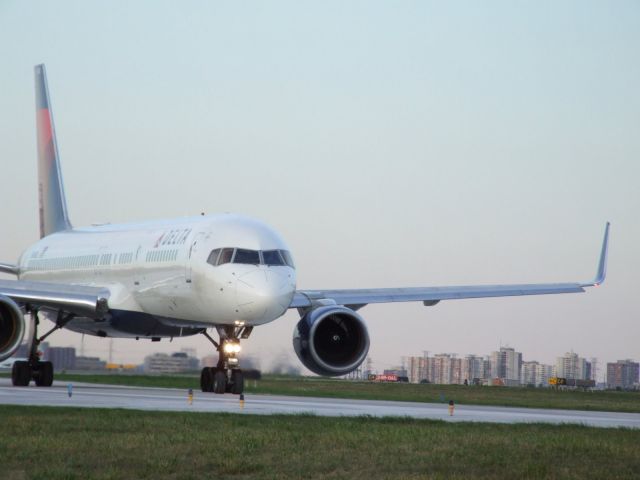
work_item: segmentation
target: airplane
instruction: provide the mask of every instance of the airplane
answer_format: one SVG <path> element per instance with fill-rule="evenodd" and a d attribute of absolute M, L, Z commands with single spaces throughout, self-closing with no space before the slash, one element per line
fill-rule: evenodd
<path fill-rule="evenodd" d="M 38 345 L 54 332 L 62 328 L 95 336 L 158 340 L 200 334 L 209 340 L 218 352 L 218 364 L 201 370 L 200 385 L 202 392 L 243 394 L 244 378 L 239 362 L 240 342 L 249 338 L 255 327 L 274 321 L 291 309 L 297 309 L 301 318 L 294 329 L 293 347 L 302 364 L 317 375 L 342 376 L 359 367 L 367 355 L 370 343 L 366 322 L 358 311 L 368 304 L 394 302 L 421 302 L 426 306 L 433 306 L 444 300 L 585 292 L 585 288 L 601 285 L 605 279 L 610 223 L 606 226 L 595 279 L 589 282 L 498 285 L 325 290 L 297 290 L 296 269 L 291 252 L 283 238 L 265 223 L 245 216 L 231 214 L 211 215 L 136 223 L 99 225 L 77 228 L 72 226 L 68 213 L 45 69 L 43 64 L 34 66 L 38 155 L 38 181 L 40 240 L 26 249 L 16 264 L 0 263 L 0 272 L 14 275 L 16 280 L 0 280 L 0 361 L 10 357 L 17 349 L 25 336 L 27 316 L 30 324 L 28 359 L 13 362 L 12 380 L 13 386 L 51 386 L 55 375 L 52 363 L 38 359 Z M 42 335 L 37 335 L 41 316 L 51 320 L 55 326 Z M 218 341 L 208 333 L 211 328 L 217 332 Z"/>

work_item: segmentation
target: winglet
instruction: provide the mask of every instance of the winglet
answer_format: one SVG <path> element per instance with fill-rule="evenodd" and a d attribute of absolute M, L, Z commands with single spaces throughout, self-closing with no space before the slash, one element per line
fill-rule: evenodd
<path fill-rule="evenodd" d="M 580 285 L 584 287 L 597 286 L 601 285 L 604 281 L 606 276 L 606 272 L 608 252 L 610 222 L 607 222 L 606 225 L 605 230 L 599 262 L 596 276 L 592 282 L 586 284 Z"/>

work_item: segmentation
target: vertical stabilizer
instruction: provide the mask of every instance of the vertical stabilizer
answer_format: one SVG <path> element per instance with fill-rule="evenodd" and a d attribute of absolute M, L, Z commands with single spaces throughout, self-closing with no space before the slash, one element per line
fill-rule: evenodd
<path fill-rule="evenodd" d="M 36 65 L 35 70 L 36 116 L 38 151 L 38 187 L 39 203 L 40 233 L 42 237 L 58 231 L 70 229 L 71 225 L 68 216 L 54 126 L 46 78 L 45 65 Z"/>

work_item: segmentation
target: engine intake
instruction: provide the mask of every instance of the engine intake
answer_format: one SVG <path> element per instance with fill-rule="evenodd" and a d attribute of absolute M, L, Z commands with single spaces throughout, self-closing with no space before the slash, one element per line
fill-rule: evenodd
<path fill-rule="evenodd" d="M 338 376 L 346 374 L 356 369 L 364 360 L 368 352 L 370 343 L 367 328 L 361 316 L 351 309 L 341 306 L 322 306 L 311 310 L 304 315 L 296 326 L 293 336 L 293 344 L 295 352 L 302 363 L 310 370 L 318 374 L 328 376 Z"/>
<path fill-rule="evenodd" d="M 0 295 L 0 362 L 12 356 L 21 344 L 25 330 L 25 321 L 22 312 L 16 303 L 10 298 Z"/>

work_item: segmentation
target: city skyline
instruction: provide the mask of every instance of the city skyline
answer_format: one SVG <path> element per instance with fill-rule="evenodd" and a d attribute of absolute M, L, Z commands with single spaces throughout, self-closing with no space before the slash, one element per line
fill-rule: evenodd
<path fill-rule="evenodd" d="M 397 367 L 385 370 L 383 374 L 393 374 L 407 377 L 409 382 L 420 383 L 425 380 L 430 383 L 447 384 L 474 384 L 510 386 L 532 385 L 537 386 L 549 386 L 553 378 L 566 380 L 568 385 L 573 381 L 576 386 L 589 386 L 589 383 L 577 383 L 593 381 L 592 386 L 607 384 L 609 388 L 617 386 L 628 387 L 638 385 L 638 363 L 630 359 L 618 360 L 614 362 L 603 362 L 606 368 L 600 367 L 602 362 L 596 357 L 585 358 L 572 351 L 566 352 L 561 356 L 557 356 L 553 364 L 546 364 L 535 359 L 525 359 L 524 354 L 511 347 L 500 347 L 499 351 L 493 351 L 486 355 L 449 353 L 435 353 L 431 355 L 426 351 L 420 356 L 412 356 L 402 357 L 401 362 Z M 360 371 L 360 375 L 364 378 L 369 372 Z M 614 376 L 615 381 L 610 380 Z"/>
<path fill-rule="evenodd" d="M 301 5 L 288 1 L 269 8 L 252 2 L 243 6 L 193 2 L 173 6 L 145 1 L 125 6 L 85 3 L 58 5 L 8 1 L 0 5 L 3 87 L 0 91 L 0 151 L 7 183 L 0 193 L 6 235 L 0 238 L 0 260 L 12 262 L 38 237 L 33 79 L 33 65 L 46 63 L 70 215 L 76 225 L 232 211 L 264 219 L 288 240 L 298 268 L 298 288 L 357 288 L 589 280 L 594 276 L 603 225 L 612 221 L 609 271 L 605 285 L 584 295 L 442 302 L 432 308 L 418 304 L 367 306 L 360 311 L 369 326 L 372 359 L 381 371 L 401 356 L 427 347 L 442 351 L 490 351 L 501 338 L 545 362 L 569 347 L 603 359 L 638 358 L 640 327 L 634 282 L 640 258 L 639 188 L 640 66 L 637 61 L 639 4 L 630 1 L 606 6 L 597 2 L 529 5 L 417 2 L 402 8 L 382 3 Z M 290 311 L 284 318 L 255 330 L 243 346 L 245 353 L 275 360 L 284 357 L 301 368 L 290 343 L 298 312 Z M 205 338 L 193 338 L 155 344 L 115 339 L 115 348 L 126 361 L 140 361 L 149 351 L 194 347 L 200 356 L 214 352 Z M 57 345 L 80 345 L 80 334 L 58 332 L 48 339 Z M 108 351 L 108 340 L 86 337 L 87 355 Z M 148 9 L 154 9 L 154 22 L 148 22 Z"/>
<path fill-rule="evenodd" d="M 165 344 L 165 348 L 157 348 L 146 352 L 140 360 L 134 361 L 122 360 L 131 357 L 123 356 L 117 348 L 109 347 L 102 351 L 86 351 L 78 350 L 78 355 L 95 356 L 108 363 L 121 364 L 144 364 L 145 359 L 148 355 L 161 354 L 170 355 L 177 352 L 188 352 L 201 360 L 206 358 L 210 361 L 218 356 L 215 352 L 205 351 L 202 355 L 197 348 L 176 342 Z M 491 350 L 487 353 L 471 352 L 473 353 L 445 352 L 434 350 L 422 350 L 422 354 L 404 355 L 399 357 L 398 361 L 378 366 L 374 358 L 370 357 L 374 372 L 380 373 L 386 370 L 401 369 L 409 358 L 430 358 L 440 355 L 447 355 L 462 360 L 469 357 L 477 357 L 486 361 L 490 360 L 491 354 L 504 349 L 516 351 L 517 349 L 509 345 L 498 345 L 496 350 Z M 530 357 L 525 351 L 520 352 L 522 365 L 534 362 L 543 365 L 549 365 L 556 369 L 556 363 L 561 356 L 573 355 L 590 363 L 597 362 L 597 368 L 598 382 L 606 378 L 606 365 L 623 360 L 630 360 L 626 357 L 600 358 L 587 354 L 583 356 L 572 349 L 567 349 L 558 353 L 551 359 L 542 359 Z M 246 356 L 251 368 L 258 368 L 267 371 L 282 371 L 288 368 L 298 370 L 304 375 L 315 375 L 311 372 L 308 372 L 302 365 L 293 361 L 287 356 L 282 354 L 275 357 L 267 357 L 252 353 L 247 353 Z M 49 347 L 66 348 L 77 348 L 72 345 L 60 345 L 48 339 L 46 343 Z M 111 339 L 106 342 L 116 343 L 124 339 Z M 154 347 L 160 347 L 159 343 L 155 343 Z M 364 362 L 360 370 L 365 368 Z"/>
<path fill-rule="evenodd" d="M 545 387 L 556 385 L 608 388 L 640 388 L 640 364 L 632 359 L 620 359 L 615 362 L 606 362 L 601 369 L 599 359 L 592 357 L 587 360 L 571 350 L 558 357 L 553 365 L 544 364 L 536 360 L 524 359 L 523 354 L 510 347 L 501 348 L 486 355 L 447 353 L 435 353 L 430 356 L 426 350 L 422 356 L 409 356 L 401 358 L 401 365 L 381 372 L 372 368 L 372 362 L 370 358 L 359 369 L 344 376 L 348 379 L 369 380 L 373 377 L 384 377 L 384 381 L 406 381 L 413 383 L 454 384 L 516 387 L 525 386 Z M 197 373 L 201 367 L 215 365 L 217 358 L 216 354 L 198 357 L 196 349 L 187 346 L 171 353 L 155 352 L 148 354 L 140 364 L 122 363 L 113 358 L 105 359 L 76 352 L 75 347 L 55 347 L 44 341 L 40 349 L 41 357 L 56 364 L 58 372 L 82 370 L 156 374 Z M 273 365 L 265 368 L 257 358 L 247 356 L 247 363 L 244 368 L 257 373 L 268 373 L 300 375 L 300 369 L 288 364 Z M 24 357 L 28 348 L 24 343 L 15 356 Z"/>

